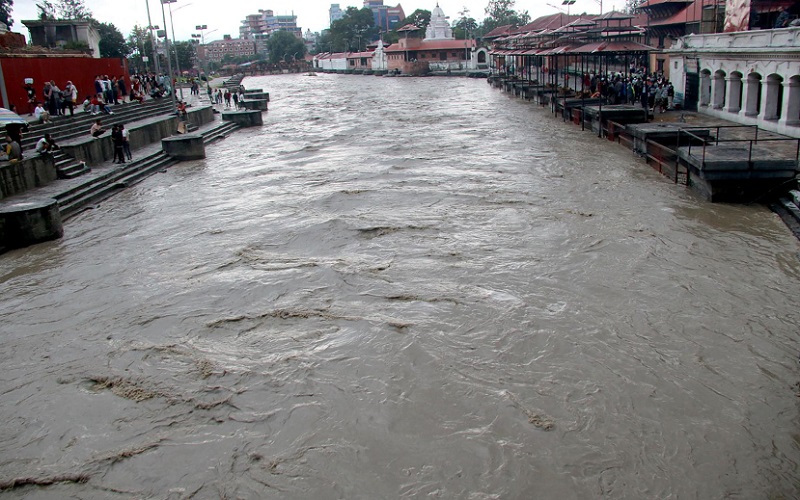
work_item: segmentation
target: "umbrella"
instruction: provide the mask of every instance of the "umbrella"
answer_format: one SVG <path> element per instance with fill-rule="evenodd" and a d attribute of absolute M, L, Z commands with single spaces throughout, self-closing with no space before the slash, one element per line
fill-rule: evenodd
<path fill-rule="evenodd" d="M 0 127 L 4 127 L 10 124 L 27 125 L 27 121 L 21 117 L 17 114 L 5 108 L 0 108 Z"/>

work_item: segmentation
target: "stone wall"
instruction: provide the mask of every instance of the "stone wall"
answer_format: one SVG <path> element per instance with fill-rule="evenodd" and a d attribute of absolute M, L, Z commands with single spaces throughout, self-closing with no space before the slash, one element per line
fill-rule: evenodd
<path fill-rule="evenodd" d="M 57 176 L 55 165 L 52 157 L 47 155 L 40 155 L 33 153 L 28 153 L 29 157 L 19 162 L 12 163 L 6 161 L 0 162 L 0 199 L 24 192 L 30 189 L 46 185 L 56 180 Z"/>

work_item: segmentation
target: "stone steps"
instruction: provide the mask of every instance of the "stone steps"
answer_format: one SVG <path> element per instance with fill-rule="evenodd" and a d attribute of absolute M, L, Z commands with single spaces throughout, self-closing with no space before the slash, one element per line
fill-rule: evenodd
<path fill-rule="evenodd" d="M 38 124 L 31 126 L 21 144 L 23 151 L 35 147 L 36 142 L 46 133 L 50 133 L 56 142 L 68 140 L 87 135 L 92 123 L 98 119 L 102 119 L 106 128 L 119 123 L 128 123 L 160 114 L 169 114 L 172 108 L 171 101 L 166 99 L 146 101 L 144 104 L 132 103 L 116 106 L 121 111 L 115 111 L 113 115 L 94 115 L 83 113 L 79 116 L 67 118 L 57 118 L 53 124 Z"/>
<path fill-rule="evenodd" d="M 89 172 L 90 170 L 86 164 L 71 157 L 60 151 L 54 151 L 53 156 L 58 178 L 61 179 L 71 179 Z"/>
<path fill-rule="evenodd" d="M 162 151 L 158 151 L 102 175 L 96 177 L 90 181 L 65 191 L 56 196 L 63 221 L 78 214 L 92 205 L 108 198 L 122 189 L 129 187 L 141 181 L 154 173 L 179 162 L 168 156 Z M 203 141 L 205 145 L 223 138 L 240 127 L 229 122 L 225 122 L 202 133 Z"/>

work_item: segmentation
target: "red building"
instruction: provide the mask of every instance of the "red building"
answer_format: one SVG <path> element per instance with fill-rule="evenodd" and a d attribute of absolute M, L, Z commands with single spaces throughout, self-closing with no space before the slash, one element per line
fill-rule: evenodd
<path fill-rule="evenodd" d="M 422 39 L 414 37 L 401 38 L 398 42 L 385 48 L 388 62 L 388 70 L 392 71 L 396 69 L 406 73 L 415 73 L 415 68 L 426 67 L 432 71 L 460 70 L 465 69 L 470 60 L 472 51 L 476 48 L 475 40 L 437 39 Z M 408 28 L 412 32 L 418 29 Z M 402 32 L 403 28 L 397 31 Z"/>
<path fill-rule="evenodd" d="M 33 79 L 33 85 L 38 99 L 43 99 L 42 91 L 45 81 L 54 80 L 57 86 L 63 89 L 67 81 L 72 81 L 79 93 L 80 100 L 95 92 L 94 83 L 95 75 L 107 75 L 125 78 L 126 86 L 130 88 L 127 60 L 112 58 L 93 58 L 87 55 L 82 56 L 74 54 L 60 54 L 56 51 L 36 54 L 31 47 L 20 53 L 3 53 L 0 57 L 0 95 L 2 106 L 8 108 L 12 104 L 17 106 L 19 114 L 27 114 L 28 108 L 25 86 L 25 79 Z"/>

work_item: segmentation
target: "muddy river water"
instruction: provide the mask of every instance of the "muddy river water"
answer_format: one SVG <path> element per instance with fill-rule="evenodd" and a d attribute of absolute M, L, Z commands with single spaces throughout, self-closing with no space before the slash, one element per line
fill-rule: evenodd
<path fill-rule="evenodd" d="M 799 348 L 800 246 L 777 217 L 762 206 L 710 204 L 661 177 L 625 148 L 563 123 L 532 103 L 514 99 L 479 80 L 388 78 L 319 74 L 249 78 L 244 83 L 272 93 L 264 128 L 245 129 L 207 148 L 207 160 L 180 163 L 67 222 L 65 239 L 0 256 L 0 478 L 7 498 L 287 498 L 632 499 L 797 498 L 800 492 Z"/>

